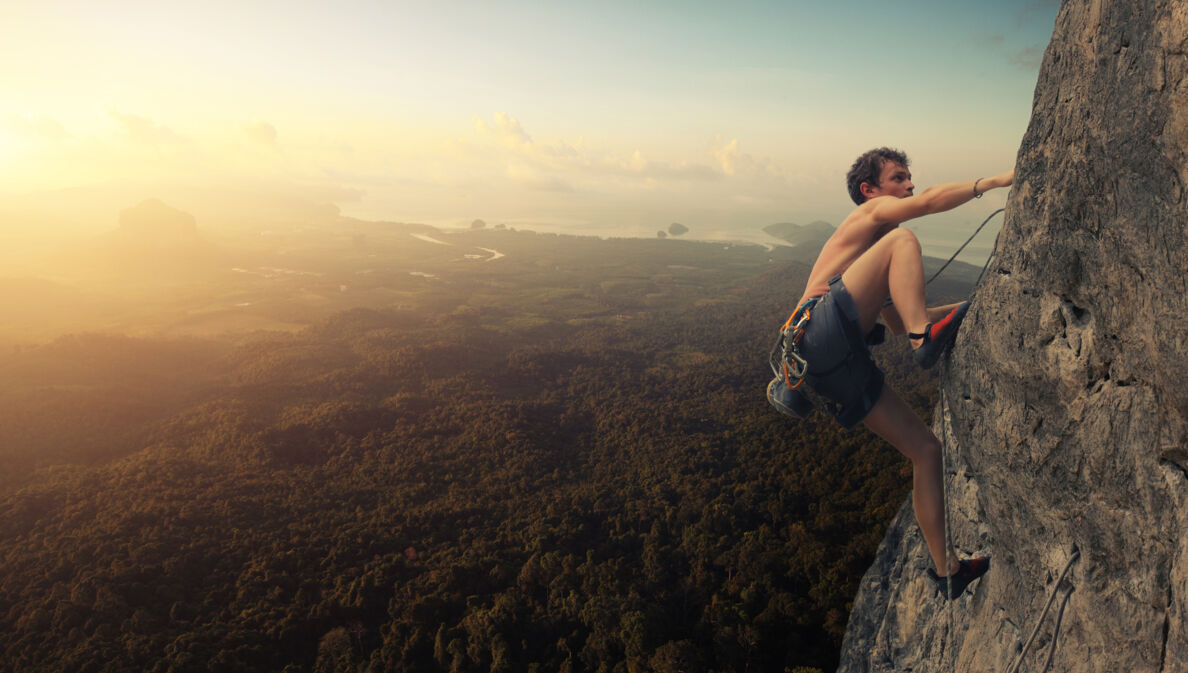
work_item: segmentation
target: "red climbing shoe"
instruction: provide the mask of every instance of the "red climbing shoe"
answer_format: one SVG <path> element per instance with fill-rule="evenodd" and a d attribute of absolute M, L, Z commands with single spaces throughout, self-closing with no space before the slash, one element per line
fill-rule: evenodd
<path fill-rule="evenodd" d="M 952 575 L 951 580 L 944 577 L 937 576 L 934 570 L 930 569 L 926 572 L 936 585 L 938 590 L 942 597 L 946 595 L 947 590 L 951 584 L 952 595 L 948 599 L 953 600 L 961 596 L 968 586 L 987 572 L 990 564 L 990 557 L 981 557 L 960 561 L 958 571 Z"/>
<path fill-rule="evenodd" d="M 922 368 L 928 369 L 935 365 L 942 353 L 954 340 L 958 330 L 970 306 L 970 301 L 965 301 L 957 306 L 941 320 L 936 323 L 927 325 L 923 333 L 909 333 L 908 337 L 912 339 L 923 338 L 923 343 L 913 351 L 913 357 Z"/>

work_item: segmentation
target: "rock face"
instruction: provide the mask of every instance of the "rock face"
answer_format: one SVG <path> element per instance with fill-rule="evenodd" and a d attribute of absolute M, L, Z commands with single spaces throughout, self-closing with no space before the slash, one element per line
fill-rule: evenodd
<path fill-rule="evenodd" d="M 1065 0 L 1044 60 L 996 255 L 944 370 L 934 428 L 946 445 L 952 536 L 962 555 L 989 553 L 994 557 L 990 573 L 953 604 L 942 603 L 924 578 L 928 555 L 908 505 L 899 513 L 859 591 L 843 649 L 841 671 L 1008 671 L 1035 624 L 1051 591 L 1058 589 L 1056 601 L 1019 671 L 1043 671 L 1058 607 L 1069 593 L 1051 672 L 1188 672 L 1188 319 L 1188 4 L 1182 0 Z M 1075 548 L 1080 554 L 1060 588 L 1054 586 Z"/>

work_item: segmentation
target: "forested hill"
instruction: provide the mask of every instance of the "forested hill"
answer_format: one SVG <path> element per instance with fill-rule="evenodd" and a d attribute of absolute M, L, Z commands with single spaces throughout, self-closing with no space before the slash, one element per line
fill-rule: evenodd
<path fill-rule="evenodd" d="M 0 498 L 0 671 L 832 671 L 858 580 L 911 483 L 908 462 L 864 432 L 846 433 L 824 419 L 797 425 L 770 411 L 763 396 L 769 345 L 809 268 L 789 252 L 673 241 L 599 241 L 490 230 L 451 236 L 448 243 L 498 249 L 503 258 L 481 262 L 420 260 L 422 275 L 369 273 L 377 287 L 400 277 L 400 307 L 362 306 L 330 312 L 303 330 L 164 338 L 78 334 L 0 356 L 0 444 L 6 467 Z M 929 409 L 935 382 L 906 366 L 905 347 L 897 343 L 880 355 L 918 411 Z"/>

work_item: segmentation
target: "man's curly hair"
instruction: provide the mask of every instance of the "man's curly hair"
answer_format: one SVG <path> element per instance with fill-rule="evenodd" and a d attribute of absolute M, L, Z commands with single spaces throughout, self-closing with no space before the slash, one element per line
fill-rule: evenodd
<path fill-rule="evenodd" d="M 861 155 L 854 163 L 847 174 L 847 187 L 852 200 L 859 205 L 866 201 L 866 197 L 861 193 L 860 186 L 864 182 L 875 186 L 879 186 L 879 178 L 884 164 L 888 161 L 899 163 L 906 167 L 909 166 L 909 160 L 904 152 L 886 147 L 880 147 L 869 151 Z"/>

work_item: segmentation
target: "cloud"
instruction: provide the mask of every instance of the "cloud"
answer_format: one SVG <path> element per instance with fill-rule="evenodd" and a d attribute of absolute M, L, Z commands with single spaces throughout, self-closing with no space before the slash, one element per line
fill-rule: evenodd
<path fill-rule="evenodd" d="M 138 143 L 154 146 L 179 142 L 183 139 L 167 127 L 157 124 L 149 118 L 127 113 L 111 108 L 104 108 L 104 112 L 111 118 L 119 123 L 129 138 Z"/>
<path fill-rule="evenodd" d="M 760 161 L 740 151 L 737 140 L 727 143 L 716 137 L 709 161 L 675 161 L 669 158 L 657 159 L 648 155 L 646 148 L 638 148 L 625 152 L 590 146 L 583 137 L 573 141 L 534 139 L 517 119 L 505 113 L 498 113 L 490 121 L 474 114 L 473 128 L 478 142 L 454 141 L 450 147 L 460 161 L 459 172 L 473 176 L 498 175 L 510 186 L 540 192 L 602 193 L 676 190 L 679 194 L 687 192 L 693 183 L 708 184 L 737 174 L 751 181 L 782 177 L 782 173 L 766 160 Z"/>
<path fill-rule="evenodd" d="M 518 121 L 505 113 L 495 113 L 493 124 L 489 124 L 477 115 L 474 116 L 475 129 L 481 136 L 492 139 L 506 146 L 514 148 L 524 148 L 532 145 L 532 139 L 523 129 Z"/>
<path fill-rule="evenodd" d="M 264 121 L 261 121 L 244 127 L 244 132 L 249 139 L 261 145 L 269 147 L 276 147 L 278 134 L 274 126 Z"/>
<path fill-rule="evenodd" d="M 43 115 L 27 115 L 25 116 L 14 116 L 7 119 L 7 128 L 15 135 L 28 139 L 54 141 L 61 141 L 71 136 L 58 121 Z"/>
<path fill-rule="evenodd" d="M 602 171 L 633 178 L 638 177 L 661 180 L 714 180 L 721 177 L 721 173 L 710 166 L 704 164 L 672 163 L 650 160 L 638 148 L 628 157 L 607 155 L 601 163 Z"/>
<path fill-rule="evenodd" d="M 506 177 L 523 187 L 536 191 L 559 192 L 574 192 L 573 186 L 557 176 L 541 173 L 533 167 L 520 162 L 511 162 L 506 169 Z"/>
<path fill-rule="evenodd" d="M 1009 60 L 1011 64 L 1027 70 L 1031 70 L 1038 69 L 1041 64 L 1044 51 L 1043 45 L 1032 45 L 1022 49 L 1011 56 Z"/>
<path fill-rule="evenodd" d="M 728 176 L 748 176 L 765 175 L 778 176 L 781 172 L 779 168 L 766 159 L 759 160 L 740 150 L 740 144 L 737 138 L 725 143 L 720 135 L 716 135 L 714 140 L 709 150 L 709 154 L 713 157 L 720 171 Z"/>

